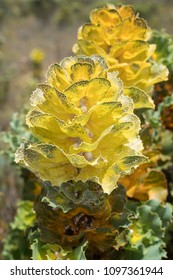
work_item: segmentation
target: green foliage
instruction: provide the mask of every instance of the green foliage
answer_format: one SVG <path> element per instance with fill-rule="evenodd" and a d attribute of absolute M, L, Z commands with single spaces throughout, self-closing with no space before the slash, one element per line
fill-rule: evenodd
<path fill-rule="evenodd" d="M 51 187 L 50 183 L 45 186 L 40 198 L 36 201 L 35 208 L 40 235 L 41 239 L 44 243 L 59 244 L 63 249 L 68 251 L 81 245 L 81 239 L 84 243 L 87 242 L 94 254 L 95 247 L 100 251 L 104 251 L 112 247 L 117 250 L 126 243 L 126 229 L 129 224 L 129 216 L 130 212 L 125 209 L 125 192 L 123 188 L 119 187 L 113 191 L 110 195 L 105 194 L 99 185 L 90 181 L 84 183 L 80 181 L 76 183 L 70 182 L 62 184 L 61 187 Z"/>
<path fill-rule="evenodd" d="M 150 128 L 150 140 L 149 138 L 146 142 L 148 146 L 148 142 L 150 147 L 151 148 L 160 151 L 160 162 L 159 160 L 160 170 L 166 168 L 171 165 L 172 160 L 173 156 L 173 152 L 172 148 L 173 142 L 173 136 L 172 131 L 166 129 L 164 122 L 162 118 L 163 113 L 165 110 L 169 110 L 169 107 L 173 105 L 173 95 L 169 95 L 171 96 L 166 96 L 162 102 L 160 103 L 155 111 L 151 110 L 148 110 L 145 114 L 144 113 L 145 123 L 148 123 L 148 127 Z M 143 140 L 146 139 L 147 135 L 143 135 Z M 170 125 L 172 125 L 171 122 Z M 170 113 L 171 115 L 171 110 Z"/>
<path fill-rule="evenodd" d="M 10 225 L 10 229 L 8 234 L 4 242 L 3 255 L 4 259 L 8 259 L 12 260 L 19 259 L 23 260 L 24 259 L 29 259 L 31 256 L 31 251 L 28 245 L 27 239 L 26 236 L 26 231 L 28 227 L 32 227 L 34 225 L 35 219 L 35 214 L 33 208 L 33 203 L 30 201 L 24 201 L 20 200 L 17 207 L 17 212 L 14 220 Z"/>
<path fill-rule="evenodd" d="M 124 234 L 120 233 L 119 236 L 119 244 L 120 248 L 116 248 L 115 244 L 113 244 L 111 239 L 109 239 L 110 245 L 109 249 L 102 246 L 97 246 L 89 240 L 87 241 L 80 236 L 81 240 L 79 245 L 75 246 L 73 245 L 73 249 L 62 246 L 62 244 L 56 241 L 51 244 L 44 241 L 45 235 L 51 240 L 52 233 L 51 230 L 51 221 L 52 219 L 49 215 L 49 225 L 47 224 L 49 228 L 49 234 L 46 234 L 45 228 L 41 225 L 39 230 L 30 233 L 29 238 L 33 254 L 32 259 L 86 259 L 93 259 L 93 257 L 99 259 L 146 259 L 150 260 L 166 258 L 165 230 L 168 226 L 172 217 L 172 207 L 168 204 L 164 205 L 156 200 L 151 200 L 146 203 L 142 203 L 133 201 L 128 201 L 127 205 L 128 211 L 128 221 L 127 218 L 127 213 L 123 223 L 122 216 L 118 218 L 113 215 L 112 218 L 112 225 L 115 227 L 121 226 L 127 228 L 126 233 L 127 239 L 125 243 Z M 108 229 L 105 226 L 104 230 L 100 228 L 97 229 L 97 239 L 100 240 L 100 234 L 104 232 L 105 235 Z M 58 219 L 54 219 L 54 227 L 57 231 L 56 223 Z M 86 231 L 90 231 L 89 227 Z M 71 239 L 75 237 L 71 235 Z M 73 216 L 72 211 L 70 216 Z M 47 219 L 45 223 L 48 223 Z M 105 239 L 103 241 L 105 244 Z"/>
<path fill-rule="evenodd" d="M 164 31 L 160 32 L 156 30 L 154 32 L 153 30 L 151 41 L 153 43 L 157 45 L 154 57 L 156 61 L 162 63 L 168 67 L 169 71 L 173 71 L 173 37 L 165 32 Z"/>
<path fill-rule="evenodd" d="M 86 242 L 81 244 L 77 247 L 74 249 L 69 250 L 71 251 L 65 250 L 63 250 L 62 247 L 57 244 L 53 244 L 45 243 L 40 240 L 40 235 L 38 231 L 34 231 L 33 233 L 30 233 L 29 238 L 31 246 L 32 252 L 32 259 L 35 260 L 85 260 L 85 249 L 87 245 L 87 243 Z"/>
<path fill-rule="evenodd" d="M 25 234 L 21 231 L 16 229 L 17 230 L 14 230 L 10 231 L 6 237 L 3 248 L 3 252 L 2 253 L 3 259 L 8 260 L 27 260 L 31 258 L 31 250 L 29 247 Z"/>
<path fill-rule="evenodd" d="M 151 127 L 155 128 L 160 127 L 162 126 L 161 119 L 161 117 L 163 110 L 171 105 L 173 105 L 173 95 L 165 97 L 165 99 L 159 104 L 157 109 L 155 111 L 151 110 L 146 111 L 147 119 L 150 123 Z"/>
<path fill-rule="evenodd" d="M 168 204 L 162 205 L 159 201 L 155 200 L 151 200 L 140 205 L 140 204 L 133 202 L 127 205 L 130 209 L 131 207 L 135 214 L 135 218 L 132 224 L 129 234 L 129 244 L 123 248 L 127 250 L 126 257 L 130 259 L 147 259 L 149 260 L 166 258 L 166 253 L 165 246 L 166 248 L 165 237 L 165 230 L 169 223 L 172 217 L 172 207 Z"/>
<path fill-rule="evenodd" d="M 0 132 L 1 141 L 8 145 L 7 146 L 6 150 L 4 147 L 4 152 L 0 151 L 1 153 L 5 153 L 11 161 L 12 163 L 14 160 L 14 154 L 17 148 L 20 144 L 22 139 L 24 139 L 24 141 L 30 141 L 34 142 L 35 138 L 34 137 L 31 133 L 26 125 L 25 120 L 25 110 L 24 112 L 18 113 L 14 113 L 10 122 L 10 127 L 8 131 L 6 131 Z"/>
<path fill-rule="evenodd" d="M 166 234 L 165 238 L 167 247 L 166 245 L 166 247 L 167 255 L 168 259 L 172 259 L 173 253 L 173 249 L 172 245 L 173 241 L 173 220 L 169 225 L 166 230 Z"/>
<path fill-rule="evenodd" d="M 17 212 L 14 220 L 11 224 L 11 229 L 13 230 L 17 229 L 23 231 L 24 231 L 29 227 L 30 227 L 34 226 L 35 220 L 35 214 L 33 208 L 33 202 L 29 201 L 22 201 L 22 200 L 18 202 L 17 208 Z"/>

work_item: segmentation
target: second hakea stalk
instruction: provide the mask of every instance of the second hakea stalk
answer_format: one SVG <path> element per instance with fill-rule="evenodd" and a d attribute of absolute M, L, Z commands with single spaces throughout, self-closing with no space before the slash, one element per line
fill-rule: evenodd
<path fill-rule="evenodd" d="M 153 85 L 159 82 L 167 79 L 168 73 L 167 68 L 161 64 L 154 63 L 151 59 L 156 47 L 155 45 L 148 42 L 152 33 L 145 20 L 139 17 L 135 12 L 133 6 L 124 5 L 116 6 L 112 4 L 105 6 L 107 7 L 92 10 L 90 14 L 90 22 L 81 26 L 78 32 L 78 40 L 73 49 L 74 53 L 87 55 L 98 54 L 104 57 L 109 67 L 109 72 L 118 71 L 120 77 L 123 82 L 125 87 L 131 90 L 125 90 L 125 94 L 129 96 L 134 100 L 135 108 L 153 108 L 153 103 L 149 96 Z M 137 102 L 137 100 L 142 98 L 141 102 Z"/>
<path fill-rule="evenodd" d="M 124 90 L 122 81 L 117 77 L 117 73 L 109 73 L 105 61 L 99 56 L 78 56 L 64 59 L 61 63 L 52 65 L 48 70 L 46 83 L 38 86 L 31 98 L 31 103 L 34 109 L 27 114 L 27 123 L 33 133 L 40 141 L 32 145 L 22 146 L 16 151 L 16 161 L 24 165 L 39 176 L 43 180 L 50 181 L 52 185 L 60 186 L 62 183 L 70 180 L 86 182 L 88 180 L 92 180 L 100 184 L 105 192 L 110 193 L 116 186 L 117 181 L 122 174 L 128 174 L 133 168 L 146 161 L 146 158 L 142 154 L 143 145 L 139 137 L 140 123 L 139 119 L 133 112 L 134 108 L 132 99 L 124 95 Z"/>

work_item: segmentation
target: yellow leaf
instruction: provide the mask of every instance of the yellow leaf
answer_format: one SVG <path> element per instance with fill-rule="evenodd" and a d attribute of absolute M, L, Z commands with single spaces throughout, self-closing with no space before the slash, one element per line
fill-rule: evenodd
<path fill-rule="evenodd" d="M 154 109 L 155 106 L 153 101 L 151 97 L 146 93 L 138 88 L 134 87 L 129 87 L 124 89 L 124 94 L 133 99 L 135 109 L 144 108 L 150 108 Z"/>
<path fill-rule="evenodd" d="M 54 87 L 60 91 L 62 91 L 62 90 L 70 85 L 71 80 L 69 76 L 66 72 L 61 66 L 57 64 L 54 64 L 50 66 L 46 76 L 47 80 L 47 83 Z"/>
<path fill-rule="evenodd" d="M 129 169 L 128 170 L 133 167 L 137 167 L 139 164 L 144 163 L 148 161 L 146 157 L 142 156 L 127 156 L 129 157 L 124 157 L 119 164 L 119 167 L 123 170 Z"/>
<path fill-rule="evenodd" d="M 123 19 L 128 18 L 134 17 L 135 13 L 135 11 L 133 7 L 134 6 L 127 5 L 129 6 L 125 5 L 119 5 L 118 11 L 120 15 Z"/>
<path fill-rule="evenodd" d="M 80 107 L 84 106 L 86 107 L 86 111 L 88 111 L 91 107 L 100 102 L 103 102 L 109 100 L 109 99 L 113 101 L 116 94 L 112 91 L 108 92 L 111 86 L 110 82 L 107 79 L 103 78 L 94 78 L 89 81 L 85 81 L 77 82 L 72 85 L 64 91 L 64 93 L 68 98 L 76 107 Z"/>
<path fill-rule="evenodd" d="M 107 45 L 107 44 L 104 39 L 105 37 L 106 39 L 106 31 L 105 33 L 104 29 L 100 30 L 101 28 L 100 26 L 89 24 L 85 24 L 82 29 L 83 39 L 86 40 L 90 40 L 97 44 L 99 46 L 106 51 Z"/>
<path fill-rule="evenodd" d="M 143 201 L 153 199 L 157 199 L 163 202 L 166 200 L 167 194 L 167 184 L 165 176 L 162 172 L 150 168 L 150 163 L 148 164 L 143 164 L 138 167 L 131 175 L 128 175 L 120 179 L 119 181 L 127 190 L 127 196 L 133 198 Z"/>
<path fill-rule="evenodd" d="M 64 94 L 59 92 L 54 88 L 48 85 L 40 84 L 37 88 L 33 93 L 31 97 L 31 105 L 37 109 L 45 112 L 46 113 L 54 115 L 54 116 L 63 120 L 67 120 L 73 114 L 77 115 L 81 114 L 81 109 L 76 107 L 71 103 L 69 102 L 67 98 Z"/>
<path fill-rule="evenodd" d="M 79 65 L 79 63 L 81 68 L 83 64 L 84 65 L 82 69 L 80 74 L 83 76 L 83 80 L 89 80 L 96 77 L 105 78 L 107 74 L 107 69 L 108 67 L 105 61 L 102 57 L 98 55 L 94 55 L 90 57 L 88 57 L 84 55 L 79 55 L 81 56 L 71 57 L 67 57 L 62 60 L 60 64 L 66 71 L 73 81 L 73 82 L 71 80 L 71 83 L 79 81 L 81 80 L 81 76 L 79 74 L 79 80 L 78 79 L 78 75 L 74 74 L 74 70 L 77 71 L 76 64 L 78 65 Z M 84 72 L 84 73 L 81 72 L 85 71 Z"/>
<path fill-rule="evenodd" d="M 62 152 L 62 151 L 55 146 L 46 144 L 40 144 L 36 145 L 30 146 L 27 148 L 22 147 L 24 146 L 19 147 L 16 153 L 15 159 L 16 163 L 20 163 L 20 164 L 24 165 L 39 177 L 43 180 L 48 181 L 52 181 L 50 182 L 54 185 L 58 185 L 58 186 L 63 182 L 73 179 L 77 174 L 77 169 L 73 166 Z"/>
<path fill-rule="evenodd" d="M 77 63 L 72 66 L 72 72 L 71 77 L 74 82 L 79 81 L 85 80 L 89 80 L 91 75 L 93 72 L 93 68 L 91 64 L 87 63 Z"/>
<path fill-rule="evenodd" d="M 91 11 L 90 15 L 90 19 L 93 24 L 98 25 L 102 25 L 102 24 L 106 26 L 106 27 L 110 27 L 116 24 L 121 23 L 122 19 L 117 10 L 102 8 L 104 9 L 96 9 L 92 11 Z"/>
<path fill-rule="evenodd" d="M 73 138 L 77 137 L 84 141 L 86 141 L 90 142 L 90 138 L 88 135 L 86 130 L 80 124 L 66 123 L 63 121 L 58 119 L 51 115 L 45 114 L 39 111 L 31 111 L 27 116 L 26 122 L 36 137 L 38 137 L 43 141 L 60 146 L 64 146 L 64 147 L 68 145 L 68 142 L 72 143 L 73 142 L 69 140 L 71 139 L 75 144 L 75 138 L 73 141 Z"/>
<path fill-rule="evenodd" d="M 149 45 L 147 42 L 138 40 L 133 40 L 135 41 L 126 41 L 118 43 L 110 48 L 110 56 L 118 60 L 118 63 L 128 63 L 136 61 L 144 61 L 148 59 L 151 56 L 155 49 L 156 48 L 155 45 Z"/>

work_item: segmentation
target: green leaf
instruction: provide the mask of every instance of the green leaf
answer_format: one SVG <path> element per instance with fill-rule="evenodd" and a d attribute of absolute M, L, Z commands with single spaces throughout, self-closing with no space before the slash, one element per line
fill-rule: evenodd
<path fill-rule="evenodd" d="M 69 251 L 68 258 L 71 260 L 86 260 L 85 251 L 87 247 L 87 242 L 83 243 L 70 252 Z"/>
<path fill-rule="evenodd" d="M 56 259 L 57 256 L 59 251 L 60 251 L 60 247 L 57 245 L 51 244 L 47 244 L 43 243 L 40 239 L 40 236 L 38 231 L 33 231 L 35 232 L 31 233 L 30 232 L 29 239 L 31 245 L 32 253 L 32 259 L 35 260 L 41 260 Z"/>
<path fill-rule="evenodd" d="M 147 93 L 140 89 L 135 87 L 127 87 L 129 88 L 125 88 L 125 95 L 133 99 L 135 109 L 144 108 L 151 108 L 153 109 L 155 107 L 152 99 Z"/>
<path fill-rule="evenodd" d="M 99 208 L 103 206 L 105 196 L 102 190 L 97 183 L 95 183 L 91 181 L 84 183 L 81 181 L 74 183 L 70 181 L 66 183 L 64 183 L 59 187 L 51 187 L 50 184 L 46 183 L 45 186 L 45 191 L 42 200 L 42 202 L 44 202 L 54 209 L 58 210 L 59 209 L 63 211 L 65 213 L 71 210 L 76 207 L 83 207 L 88 209 L 91 213 L 95 213 Z"/>
<path fill-rule="evenodd" d="M 41 240 L 46 243 L 57 243 L 65 250 L 71 251 L 74 248 L 81 246 L 81 239 L 84 243 L 88 242 L 89 247 L 95 248 L 102 251 L 112 247 L 117 249 L 126 243 L 126 230 L 129 224 L 128 215 L 129 217 L 129 211 L 125 209 L 126 198 L 124 188 L 120 187 L 116 188 L 110 195 L 104 193 L 100 185 L 91 181 L 84 182 L 75 182 L 70 181 L 63 184 L 59 187 L 53 187 L 47 183 L 40 197 L 35 204 L 35 209 L 37 217 L 37 221 L 40 232 Z"/>
<path fill-rule="evenodd" d="M 124 247 L 127 253 L 127 258 L 135 259 L 139 259 L 139 252 L 140 254 L 140 259 L 148 259 L 152 260 L 166 258 L 165 243 L 165 234 L 166 228 L 170 222 L 172 217 L 172 207 L 168 204 L 163 205 L 157 200 L 151 200 L 146 203 L 136 204 L 136 210 L 135 207 L 135 201 L 127 205 L 134 211 L 135 215 L 134 220 L 132 217 L 131 220 L 132 224 L 131 228 L 129 232 L 129 244 Z"/>
<path fill-rule="evenodd" d="M 85 260 L 85 251 L 87 247 L 87 243 L 86 242 L 81 244 L 77 247 L 69 251 L 67 250 L 63 250 L 61 246 L 57 244 L 53 244 L 45 243 L 41 241 L 39 231 L 35 231 L 31 233 L 30 232 L 29 238 L 31 246 L 32 252 L 32 259 L 35 260 Z"/>
<path fill-rule="evenodd" d="M 163 101 L 163 102 L 160 103 L 157 109 L 158 110 L 152 111 L 154 110 L 149 110 L 145 113 L 147 117 L 147 119 L 150 123 L 152 127 L 156 128 L 160 126 L 161 126 L 161 115 L 164 109 L 172 105 L 173 105 L 173 95 L 171 95 L 166 97 L 165 97 Z"/>
<path fill-rule="evenodd" d="M 172 205 L 168 203 L 164 204 L 160 204 L 160 201 L 158 200 L 150 200 L 149 202 L 148 200 L 148 204 L 151 208 L 151 211 L 156 212 L 159 216 L 162 221 L 162 225 L 165 229 L 167 227 L 171 220 L 172 216 L 173 208 L 172 210 Z"/>
<path fill-rule="evenodd" d="M 29 247 L 25 233 L 23 231 L 16 229 L 10 229 L 3 243 L 3 249 L 2 256 L 3 254 L 3 259 L 8 260 L 29 260 L 31 257 L 32 253 L 30 248 Z"/>
<path fill-rule="evenodd" d="M 167 66 L 170 71 L 172 71 L 173 69 L 173 63 L 172 65 L 173 57 L 173 39 L 172 35 L 165 33 L 167 32 L 162 31 L 158 31 L 154 30 L 152 34 L 151 41 L 152 43 L 156 44 L 157 47 L 155 52 L 153 56 L 154 59 L 159 62 L 162 63 Z"/>
<path fill-rule="evenodd" d="M 16 229 L 23 231 L 30 227 L 34 226 L 35 220 L 35 213 L 33 209 L 33 202 L 31 201 L 22 201 L 22 200 L 18 202 L 17 208 L 17 212 L 14 220 L 11 224 L 11 227 L 13 230 Z"/>

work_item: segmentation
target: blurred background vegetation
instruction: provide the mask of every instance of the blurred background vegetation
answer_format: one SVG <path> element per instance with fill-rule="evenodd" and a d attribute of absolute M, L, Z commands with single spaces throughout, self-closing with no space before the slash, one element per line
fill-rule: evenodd
<path fill-rule="evenodd" d="M 14 0 L 0 0 L 0 131 L 8 131 L 10 126 L 13 133 L 10 139 L 10 144 L 11 150 L 15 149 L 16 144 L 19 140 L 15 135 L 22 135 L 22 125 L 20 125 L 20 131 L 18 131 L 18 120 L 17 115 L 13 115 L 13 121 L 11 121 L 13 113 L 19 111 L 24 110 L 31 94 L 38 83 L 45 80 L 45 76 L 48 66 L 54 62 L 58 62 L 66 56 L 72 55 L 72 46 L 76 41 L 78 28 L 88 20 L 90 10 L 96 7 L 102 6 L 107 3 L 122 4 L 129 4 L 134 5 L 135 9 L 139 12 L 141 17 L 145 18 L 152 29 L 164 30 L 172 35 L 173 31 L 172 27 L 173 17 L 173 0 L 132 0 L 128 1 L 124 0 L 119 1 L 93 0 Z M 20 197 L 22 190 L 22 180 L 19 175 L 19 170 L 11 164 L 13 158 L 0 154 L 0 240 L 4 238 L 8 230 L 8 225 L 13 219 L 16 210 L 16 202 Z M 4 142 L 0 142 L 0 151 L 5 149 Z"/>

